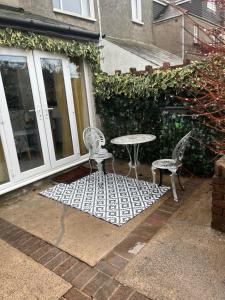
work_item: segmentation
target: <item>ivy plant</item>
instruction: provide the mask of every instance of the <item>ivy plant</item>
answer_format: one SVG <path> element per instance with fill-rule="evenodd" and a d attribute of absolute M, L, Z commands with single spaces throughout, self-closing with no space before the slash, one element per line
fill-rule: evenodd
<path fill-rule="evenodd" d="M 215 156 L 207 147 L 212 141 L 215 132 L 205 126 L 203 118 L 194 118 L 190 115 L 185 117 L 185 114 L 172 112 L 165 113 L 167 106 L 181 106 L 185 104 L 176 100 L 176 95 L 184 97 L 188 97 L 190 88 L 195 84 L 192 80 L 199 68 L 206 68 L 205 62 L 196 62 L 191 65 L 180 68 L 165 70 L 157 70 L 142 76 L 129 73 L 123 74 L 108 75 L 100 72 L 95 74 L 95 80 L 94 80 L 97 111 L 101 119 L 104 132 L 107 138 L 107 147 L 119 158 L 128 158 L 126 148 L 113 145 L 109 142 L 113 137 L 135 133 L 150 133 L 156 135 L 157 139 L 150 143 L 143 144 L 140 148 L 140 160 L 149 164 L 155 159 L 171 157 L 172 151 L 176 144 L 183 135 L 194 128 L 194 135 L 190 145 L 185 154 L 184 163 L 185 169 L 192 173 L 199 175 L 212 175 Z"/>
<path fill-rule="evenodd" d="M 38 50 L 50 52 L 57 53 L 65 55 L 72 60 L 76 58 L 83 58 L 87 59 L 93 71 L 98 71 L 100 67 L 99 66 L 99 50 L 97 46 L 93 43 L 87 42 L 80 42 L 73 40 L 69 41 L 69 40 L 58 39 L 30 32 L 21 31 L 9 28 L 5 28 L 0 30 L 0 46 L 4 47 L 8 47 L 19 48 L 27 50 Z"/>

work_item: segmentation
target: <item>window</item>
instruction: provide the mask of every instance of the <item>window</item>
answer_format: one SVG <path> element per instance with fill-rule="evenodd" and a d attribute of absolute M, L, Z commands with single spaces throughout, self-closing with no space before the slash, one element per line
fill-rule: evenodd
<path fill-rule="evenodd" d="M 199 33 L 199 29 L 198 26 L 194 25 L 193 30 L 193 40 L 194 44 L 197 44 L 198 42 Z"/>
<path fill-rule="evenodd" d="M 141 0 L 131 0 L 132 17 L 132 21 L 135 22 L 143 24 L 142 21 L 142 13 Z"/>
<path fill-rule="evenodd" d="M 213 11 L 216 12 L 216 4 L 214 0 L 208 0 L 207 3 L 207 8 L 208 8 Z"/>
<path fill-rule="evenodd" d="M 94 14 L 94 5 L 93 0 L 53 0 L 53 5 L 54 11 L 60 12 L 68 14 L 82 17 L 87 18 L 93 19 L 95 17 Z"/>

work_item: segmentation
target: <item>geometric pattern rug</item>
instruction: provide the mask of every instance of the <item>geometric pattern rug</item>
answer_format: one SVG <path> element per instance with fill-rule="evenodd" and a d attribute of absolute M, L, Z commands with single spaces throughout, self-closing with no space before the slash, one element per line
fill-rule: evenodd
<path fill-rule="evenodd" d="M 171 188 L 168 187 L 155 185 L 152 183 L 141 180 L 138 180 L 128 177 L 111 173 L 104 175 L 98 172 L 95 172 L 69 184 L 60 183 L 39 193 L 42 195 L 78 209 L 89 214 L 113 224 L 119 226 L 123 225 L 154 203 Z"/>

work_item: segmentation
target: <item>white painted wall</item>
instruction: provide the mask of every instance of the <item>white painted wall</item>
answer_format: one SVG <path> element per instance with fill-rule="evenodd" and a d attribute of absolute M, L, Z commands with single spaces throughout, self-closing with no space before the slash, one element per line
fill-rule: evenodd
<path fill-rule="evenodd" d="M 117 70 L 121 70 L 123 74 L 124 73 L 128 72 L 130 68 L 135 68 L 138 70 L 144 70 L 146 65 L 151 65 L 150 62 L 142 58 L 141 58 L 134 54 L 126 50 L 111 42 L 104 39 L 103 41 L 102 39 L 102 44 L 103 48 L 101 50 L 101 65 L 102 71 L 103 71 L 109 74 L 114 74 L 116 69 Z"/>
<path fill-rule="evenodd" d="M 19 6 L 19 0 L 0 0 L 0 4 L 3 4 L 13 6 Z"/>

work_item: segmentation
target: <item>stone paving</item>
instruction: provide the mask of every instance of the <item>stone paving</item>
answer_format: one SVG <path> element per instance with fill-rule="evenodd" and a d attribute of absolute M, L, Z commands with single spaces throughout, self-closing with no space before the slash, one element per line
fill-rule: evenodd
<path fill-rule="evenodd" d="M 66 252 L 38 237 L 34 235 L 22 228 L 4 219 L 4 215 L 0 220 L 0 239 L 21 252 L 30 258 L 34 261 L 60 277 L 71 286 L 68 291 L 61 296 L 59 300 L 68 299 L 83 300 L 87 299 L 106 300 L 108 299 L 113 300 L 139 300 L 150 299 L 145 296 L 133 288 L 123 285 L 116 279 L 118 275 L 127 265 L 140 251 L 161 229 L 173 216 L 177 211 L 190 197 L 194 191 L 196 191 L 202 182 L 201 178 L 194 180 L 190 179 L 185 182 L 186 189 L 183 193 L 177 192 L 181 199 L 179 203 L 174 203 L 170 191 L 157 209 L 149 215 L 139 224 L 118 244 L 102 259 L 93 267 L 92 267 Z M 58 299 L 53 297 L 48 299 Z"/>
<path fill-rule="evenodd" d="M 161 230 L 151 240 L 146 246 L 125 268 L 116 278 L 119 282 L 136 289 L 153 299 L 168 300 L 187 300 L 191 299 L 206 300 L 224 300 L 225 290 L 225 234 L 211 229 L 211 188 L 210 181 L 204 180 L 200 187 L 192 193 L 191 197 L 186 201 L 182 205 L 178 212 L 172 216 Z"/>
<path fill-rule="evenodd" d="M 7 243 L 0 239 L 0 249 L 1 253 L 0 258 L 0 299 L 8 299 L 12 300 L 21 299 L 27 299 L 31 300 L 36 299 L 58 299 L 64 294 L 71 288 L 71 284 L 67 282 L 40 264 L 37 263 L 32 259 L 20 251 L 11 246 Z"/>

